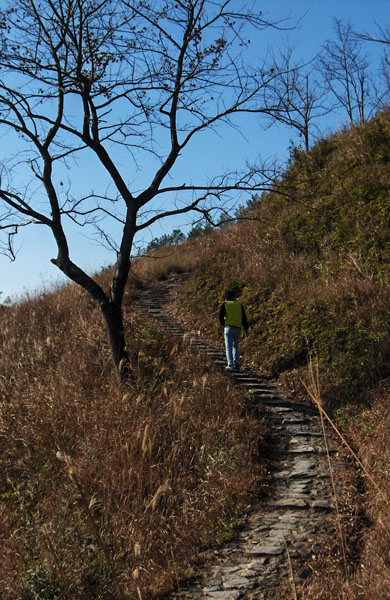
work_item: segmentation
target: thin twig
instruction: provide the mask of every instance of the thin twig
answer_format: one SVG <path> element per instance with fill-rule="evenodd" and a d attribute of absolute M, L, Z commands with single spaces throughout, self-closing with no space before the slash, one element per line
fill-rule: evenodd
<path fill-rule="evenodd" d="M 349 257 L 353 265 L 362 277 L 369 285 L 374 294 L 379 301 L 388 312 L 389 308 L 389 303 L 383 297 L 374 285 L 372 281 L 368 275 L 364 271 L 362 266 L 358 263 L 356 258 L 350 253 Z"/>
<path fill-rule="evenodd" d="M 178 592 L 179 600 L 181 600 L 182 597 L 180 588 L 179 579 L 176 568 L 176 565 L 173 552 L 173 549 L 172 544 L 170 548 L 172 559 L 173 569 L 176 581 L 177 590 Z"/>
<path fill-rule="evenodd" d="M 336 513 L 339 536 L 342 552 L 345 575 L 347 583 L 349 584 L 349 575 L 347 563 L 345 543 L 342 529 L 341 518 L 337 495 L 333 468 L 331 462 L 328 441 L 325 428 L 325 424 L 323 414 L 321 411 L 320 416 L 321 424 L 329 469 L 330 474 Z M 319 377 L 318 362 L 316 362 L 315 374 L 312 361 L 310 361 L 309 371 L 312 385 L 313 393 L 317 400 L 317 405 L 322 406 L 320 392 Z"/>
<path fill-rule="evenodd" d="M 79 493 L 88 519 L 94 533 L 99 546 L 104 555 L 111 572 L 114 583 L 118 596 L 121 600 L 125 600 L 125 595 L 120 584 L 119 583 L 114 565 L 107 549 L 103 541 L 98 527 L 90 509 L 89 504 L 83 490 L 76 473 L 75 469 L 71 463 L 70 457 L 65 454 L 57 453 L 57 457 L 65 461 L 68 467 L 68 474 L 72 482 L 76 487 Z"/>
<path fill-rule="evenodd" d="M 298 600 L 297 592 L 296 587 L 294 575 L 293 567 L 286 539 L 284 539 L 284 541 L 287 557 L 288 567 L 292 593 L 293 593 L 293 600 Z"/>
<path fill-rule="evenodd" d="M 62 584 L 64 593 L 67 600 L 72 600 L 66 580 L 56 551 L 53 544 L 46 524 L 44 524 L 41 529 L 42 532 L 47 542 L 50 551 L 53 556 L 55 563 L 57 567 Z"/>
<path fill-rule="evenodd" d="M 320 412 L 328 421 L 336 433 L 365 474 L 371 483 L 375 488 L 387 505 L 390 506 L 390 502 L 385 493 L 384 493 L 358 457 L 339 430 L 336 425 L 323 408 L 319 403 L 303 380 L 302 383 L 310 397 L 316 405 Z"/>

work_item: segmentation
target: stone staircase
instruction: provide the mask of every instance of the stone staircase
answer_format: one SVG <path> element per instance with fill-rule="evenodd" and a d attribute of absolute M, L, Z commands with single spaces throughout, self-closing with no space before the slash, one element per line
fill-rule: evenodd
<path fill-rule="evenodd" d="M 196 579 L 170 595 L 170 600 L 231 599 L 268 599 L 296 598 L 295 586 L 303 581 L 311 572 L 306 563 L 321 548 L 321 535 L 332 530 L 331 518 L 333 507 L 333 496 L 330 475 L 329 457 L 335 451 L 334 442 L 329 434 L 325 443 L 321 420 L 317 410 L 310 406 L 297 401 L 267 377 L 248 370 L 243 370 L 237 373 L 227 373 L 233 384 L 242 390 L 249 399 L 248 408 L 256 413 L 268 423 L 274 441 L 272 445 L 276 460 L 269 494 L 254 507 L 243 528 L 234 540 L 225 545 L 216 556 L 215 563 L 204 566 Z M 226 364 L 224 353 L 201 339 L 198 335 L 188 334 L 167 311 L 166 306 L 174 290 L 189 278 L 191 274 L 182 274 L 161 282 L 143 292 L 137 302 L 137 310 L 142 314 L 157 318 L 160 324 L 175 336 L 182 336 L 197 352 L 201 352 L 223 370 Z"/>

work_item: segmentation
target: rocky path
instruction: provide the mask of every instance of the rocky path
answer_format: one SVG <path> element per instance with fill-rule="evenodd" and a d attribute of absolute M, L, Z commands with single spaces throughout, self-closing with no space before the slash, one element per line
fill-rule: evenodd
<path fill-rule="evenodd" d="M 332 512 L 332 493 L 328 455 L 318 412 L 309 406 L 298 402 L 274 383 L 260 374 L 245 370 L 239 373 L 229 374 L 233 384 L 240 387 L 250 399 L 250 407 L 258 413 L 259 417 L 266 419 L 274 436 L 274 448 L 277 459 L 269 495 L 256 506 L 238 536 L 220 551 L 213 564 L 206 566 L 196 580 L 171 595 L 171 600 L 230 599 L 297 599 L 296 585 L 304 580 L 310 572 L 306 560 L 317 553 L 321 542 L 321 534 L 331 529 L 329 516 Z M 182 336 L 197 349 L 222 368 L 226 365 L 224 353 L 205 342 L 197 335 L 188 335 L 180 325 L 174 322 L 164 308 L 175 288 L 187 279 L 189 275 L 180 275 L 160 283 L 144 291 L 137 303 L 138 311 L 155 318 L 174 335 Z M 328 438 L 327 443 L 332 454 L 332 442 Z"/>

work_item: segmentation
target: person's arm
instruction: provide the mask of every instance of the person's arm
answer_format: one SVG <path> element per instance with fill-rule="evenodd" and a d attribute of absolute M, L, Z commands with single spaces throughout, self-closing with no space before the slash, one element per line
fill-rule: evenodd
<path fill-rule="evenodd" d="M 225 325 L 225 321 L 226 309 L 225 304 L 222 304 L 219 309 L 218 317 L 220 322 L 221 326 L 224 326 Z"/>
<path fill-rule="evenodd" d="M 241 304 L 242 312 L 242 322 L 244 329 L 247 334 L 248 331 L 248 324 L 246 315 L 244 307 Z"/>

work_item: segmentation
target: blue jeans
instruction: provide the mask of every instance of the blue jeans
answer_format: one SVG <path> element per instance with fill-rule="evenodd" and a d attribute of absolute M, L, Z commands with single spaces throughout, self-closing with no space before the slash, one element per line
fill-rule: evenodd
<path fill-rule="evenodd" d="M 239 366 L 239 341 L 241 334 L 241 327 L 229 326 L 225 326 L 224 331 L 226 354 L 226 356 L 229 369 L 235 366 Z"/>

